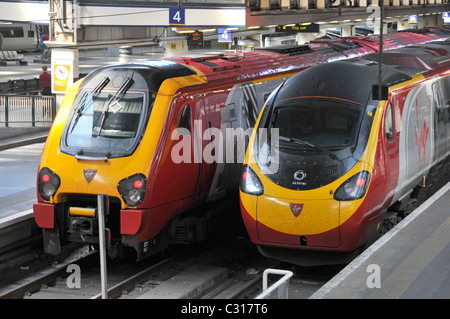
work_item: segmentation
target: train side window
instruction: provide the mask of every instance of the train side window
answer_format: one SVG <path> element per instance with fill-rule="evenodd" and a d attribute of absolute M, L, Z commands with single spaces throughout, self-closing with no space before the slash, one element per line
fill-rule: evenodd
<path fill-rule="evenodd" d="M 393 142 L 394 140 L 394 128 L 393 115 L 392 104 L 389 104 L 387 111 L 386 109 L 385 126 L 385 132 L 388 142 Z"/>
<path fill-rule="evenodd" d="M 177 129 L 182 128 L 187 129 L 188 133 L 190 133 L 191 129 L 191 111 L 190 106 L 191 105 L 187 104 L 186 105 L 182 110 L 179 115 L 177 119 L 176 127 Z M 184 130 L 179 130 L 179 134 L 184 135 L 182 131 L 187 132 Z"/>

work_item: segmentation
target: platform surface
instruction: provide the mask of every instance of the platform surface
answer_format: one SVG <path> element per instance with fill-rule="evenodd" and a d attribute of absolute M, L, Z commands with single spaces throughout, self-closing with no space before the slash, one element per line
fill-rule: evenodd
<path fill-rule="evenodd" d="M 377 241 L 314 294 L 309 298 L 316 299 L 450 299 L 450 183 L 448 183 L 384 236 Z"/>

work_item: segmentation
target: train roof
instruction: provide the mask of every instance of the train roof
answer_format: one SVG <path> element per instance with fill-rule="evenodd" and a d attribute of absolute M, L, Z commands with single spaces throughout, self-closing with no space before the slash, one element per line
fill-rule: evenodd
<path fill-rule="evenodd" d="M 388 65 L 398 70 L 411 76 L 416 74 L 434 70 L 444 67 L 450 67 L 450 41 L 442 41 L 419 45 L 421 46 L 416 45 L 388 51 L 383 53 L 383 64 Z M 362 58 L 365 60 L 378 61 L 378 54 L 370 54 Z"/>
<path fill-rule="evenodd" d="M 210 83 L 240 82 L 246 80 L 250 81 L 256 78 L 295 73 L 312 66 L 324 63 L 361 57 L 378 51 L 379 45 L 379 36 L 367 36 L 365 37 L 347 37 L 331 40 L 316 40 L 304 45 L 292 46 L 278 46 L 258 49 L 254 51 L 213 55 L 192 55 L 168 58 L 166 59 L 195 68 L 204 74 L 206 80 Z M 427 42 L 448 39 L 450 35 L 450 28 L 441 27 L 437 28 L 429 28 L 416 32 L 403 32 L 387 34 L 384 37 L 384 50 L 392 50 L 412 45 L 419 45 Z"/>

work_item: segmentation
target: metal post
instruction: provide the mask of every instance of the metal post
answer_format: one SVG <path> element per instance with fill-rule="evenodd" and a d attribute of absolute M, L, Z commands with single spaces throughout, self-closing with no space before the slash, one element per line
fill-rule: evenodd
<path fill-rule="evenodd" d="M 78 41 L 77 31 L 78 27 L 78 0 L 74 0 L 73 3 L 73 41 L 76 45 Z"/>
<path fill-rule="evenodd" d="M 51 99 L 52 106 L 51 104 L 52 112 L 52 120 L 53 122 L 55 118 L 57 113 L 56 99 L 55 95 L 52 95 L 52 101 Z"/>
<path fill-rule="evenodd" d="M 9 96 L 5 96 L 5 127 L 8 127 L 9 125 Z"/>
<path fill-rule="evenodd" d="M 383 37 L 384 17 L 384 0 L 380 0 L 380 27 L 379 48 L 379 59 L 378 84 L 379 85 L 378 90 L 378 99 L 382 101 L 382 74 L 383 54 Z"/>
<path fill-rule="evenodd" d="M 105 218 L 104 218 L 107 213 L 108 205 L 108 195 L 97 195 L 98 207 L 98 212 L 99 238 L 100 260 L 101 279 L 101 283 L 102 299 L 108 299 L 107 286 L 107 279 L 106 258 L 106 254 L 105 231 Z"/>
<path fill-rule="evenodd" d="M 35 97 L 32 97 L 31 101 L 32 101 L 31 113 L 32 117 L 32 127 L 35 127 L 36 118 L 35 101 Z"/>

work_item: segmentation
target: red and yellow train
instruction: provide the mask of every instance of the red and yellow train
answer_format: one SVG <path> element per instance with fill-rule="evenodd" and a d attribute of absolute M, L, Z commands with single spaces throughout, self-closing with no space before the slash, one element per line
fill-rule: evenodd
<path fill-rule="evenodd" d="M 192 242 L 203 237 L 206 215 L 186 214 L 189 209 L 206 201 L 216 199 L 232 189 L 237 191 L 246 144 L 228 133 L 240 128 L 242 133 L 254 126 L 261 107 L 269 94 L 286 79 L 307 68 L 318 64 L 370 54 L 377 50 L 376 37 L 360 37 L 325 42 L 320 41 L 301 46 L 286 48 L 270 48 L 252 52 L 207 56 L 191 56 L 115 65 L 97 69 L 73 85 L 66 94 L 52 127 L 42 154 L 37 179 L 37 202 L 34 206 L 35 221 L 43 230 L 45 252 L 59 255 L 63 241 L 98 244 L 97 215 L 97 194 L 109 195 L 109 213 L 106 217 L 106 226 L 109 230 L 111 243 L 109 253 L 111 257 L 120 257 L 130 246 L 139 260 L 163 250 L 171 242 Z M 404 32 L 384 36 L 385 47 L 390 49 L 448 38 L 448 30 L 443 27 L 428 30 L 422 33 Z"/>
<path fill-rule="evenodd" d="M 373 85 L 378 83 L 378 55 L 369 55 L 359 59 L 324 64 L 307 69 L 292 77 L 276 90 L 266 103 L 255 127 L 244 165 L 240 196 L 242 216 L 253 243 L 257 244 L 260 252 L 266 256 L 305 266 L 322 264 L 347 262 L 373 239 L 393 226 L 413 209 L 432 183 L 436 182 L 438 175 L 448 181 L 450 150 L 450 42 L 439 42 L 386 51 L 383 56 L 382 77 L 385 97 L 373 97 Z M 256 134 L 262 128 L 279 135 L 278 144 L 269 143 L 270 149 L 264 150 L 262 145 L 267 140 Z"/>

